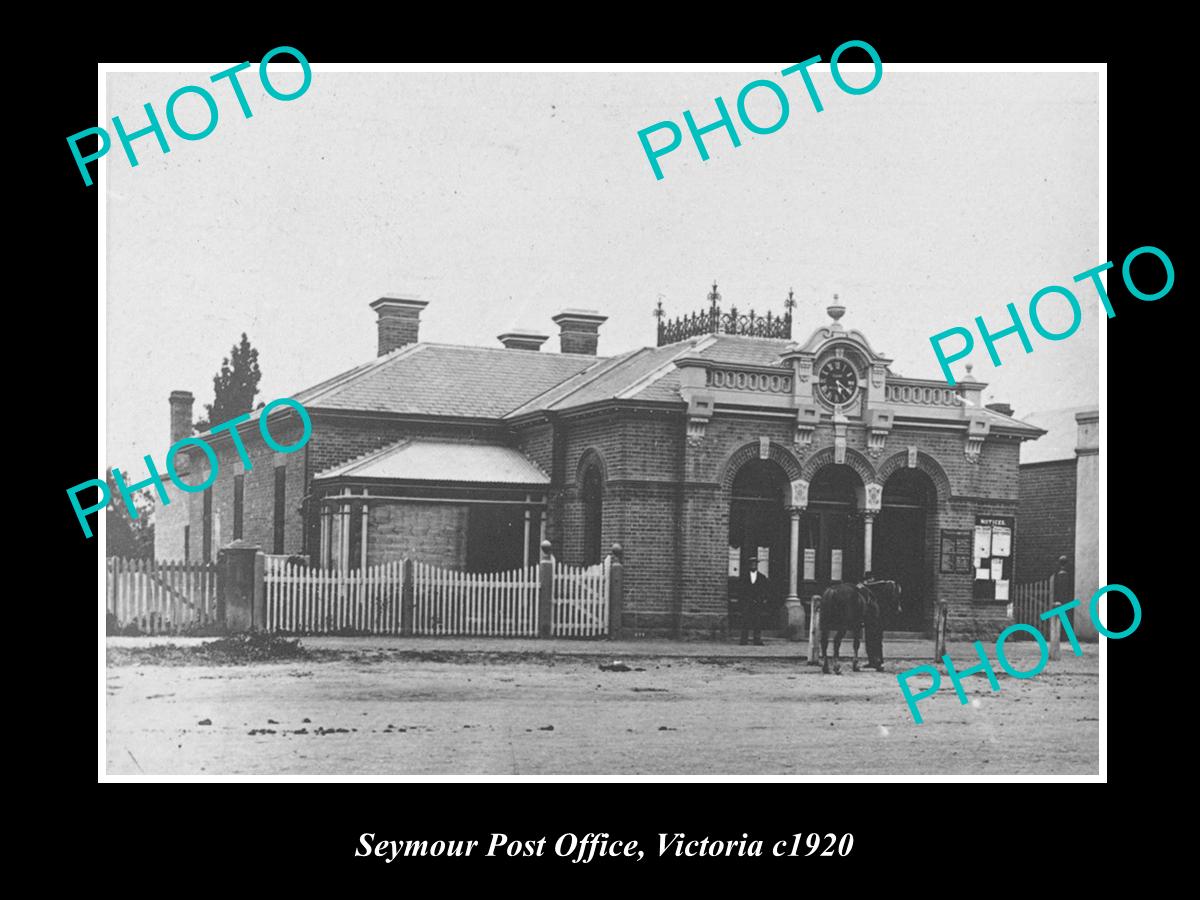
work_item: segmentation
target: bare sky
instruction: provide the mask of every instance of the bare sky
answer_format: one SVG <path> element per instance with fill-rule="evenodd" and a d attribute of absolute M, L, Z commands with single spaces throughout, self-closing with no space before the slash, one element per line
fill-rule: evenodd
<path fill-rule="evenodd" d="M 518 324 L 558 336 L 550 317 L 565 307 L 595 308 L 609 317 L 599 337 L 602 356 L 656 343 L 652 309 L 661 294 L 670 316 L 700 309 L 715 278 L 727 305 L 780 312 L 789 287 L 799 300 L 793 336 L 801 340 L 826 320 L 824 309 L 836 291 L 848 309 L 843 324 L 861 330 L 901 375 L 940 378 L 929 335 L 980 316 L 999 330 L 1009 301 L 1025 312 L 1032 293 L 1098 264 L 1098 75 L 885 73 L 877 89 L 860 97 L 840 93 L 827 73 L 812 73 L 825 110 L 816 114 L 799 84 L 773 73 L 559 74 L 358 74 L 315 71 L 309 92 L 291 103 L 270 99 L 257 81 L 255 65 L 241 78 L 255 116 L 246 121 L 226 88 L 216 90 L 221 119 L 211 136 L 189 144 L 168 133 L 173 152 L 163 156 L 152 137 L 135 143 L 142 165 L 130 169 L 116 145 L 107 164 L 107 442 L 110 464 L 133 469 L 147 452 L 161 462 L 169 444 L 167 395 L 176 388 L 197 394 L 197 416 L 212 399 L 212 376 L 244 330 L 260 352 L 262 401 L 288 395 L 375 356 L 377 331 L 369 302 L 386 293 L 415 293 L 430 302 L 420 325 L 423 340 L 499 346 L 495 336 Z M 1052 344 L 1031 333 L 1035 352 L 1026 356 L 1014 336 L 1001 340 L 1003 366 L 995 369 L 977 346 L 974 375 L 989 384 L 984 397 L 1011 402 L 1018 413 L 1097 403 L 1100 314 L 1093 292 L 1079 290 L 1085 322 L 1072 338 Z M 712 98 L 722 95 L 732 112 L 739 89 L 752 78 L 773 77 L 788 90 L 792 116 L 779 132 L 759 137 L 739 128 L 743 144 L 735 150 L 722 132 L 708 135 L 712 159 L 701 163 L 690 141 L 661 160 L 666 178 L 656 182 L 636 137 L 637 130 L 690 108 L 700 125 L 717 118 Z M 208 73 L 108 75 L 109 116 L 120 114 L 128 129 L 144 124 L 143 102 L 152 102 L 162 120 L 166 98 L 181 85 L 205 83 Z M 765 90 L 750 114 L 764 124 L 778 114 Z M 198 131 L 205 119 L 180 103 L 180 124 Z M 1059 328 L 1068 318 L 1046 308 L 1046 326 Z M 278 75 L 281 91 L 299 83 Z"/>

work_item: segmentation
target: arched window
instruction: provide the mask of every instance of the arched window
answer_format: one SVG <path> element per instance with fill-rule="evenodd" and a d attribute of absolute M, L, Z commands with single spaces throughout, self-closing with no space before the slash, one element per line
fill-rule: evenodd
<path fill-rule="evenodd" d="M 584 472 L 582 487 L 583 525 L 583 565 L 594 565 L 602 561 L 602 545 L 601 538 L 603 515 L 603 481 L 599 465 L 590 465 Z"/>

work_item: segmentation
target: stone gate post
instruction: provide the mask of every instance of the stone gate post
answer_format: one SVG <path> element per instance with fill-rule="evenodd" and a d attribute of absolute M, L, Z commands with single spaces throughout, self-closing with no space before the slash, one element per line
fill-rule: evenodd
<path fill-rule="evenodd" d="M 218 610 L 218 619 L 230 632 L 243 632 L 265 628 L 265 604 L 264 577 L 265 559 L 258 545 L 239 539 L 221 549 L 218 554 L 218 573 L 223 592 Z"/>

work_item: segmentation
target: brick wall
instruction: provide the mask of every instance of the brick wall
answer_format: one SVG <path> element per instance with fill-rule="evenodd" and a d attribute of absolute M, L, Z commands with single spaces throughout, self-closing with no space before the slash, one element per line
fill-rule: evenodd
<path fill-rule="evenodd" d="M 462 569 L 466 561 L 466 544 L 469 507 L 452 504 L 434 503 L 427 504 L 407 502 L 402 504 L 370 504 L 368 530 L 368 566 L 410 557 L 425 563 L 445 568 Z"/>
<path fill-rule="evenodd" d="M 243 518 L 243 539 L 259 545 L 266 553 L 274 552 L 275 510 L 275 467 L 284 466 L 286 470 L 284 516 L 284 553 L 303 553 L 303 520 L 300 509 L 301 501 L 307 492 L 306 459 L 311 442 L 297 452 L 282 454 L 266 446 L 258 426 L 255 422 L 252 428 L 238 431 L 252 466 L 246 470 L 231 440 L 210 441 L 219 461 L 217 478 L 211 487 L 213 518 L 212 559 L 216 559 L 217 552 L 234 539 L 234 493 L 235 475 L 244 473 Z M 190 552 L 192 560 L 201 560 L 203 551 L 203 494 L 191 494 L 187 501 L 190 530 Z M 288 445 L 299 440 L 303 429 L 299 422 L 276 425 L 272 422 L 271 433 L 277 443 Z M 200 462 L 192 461 L 192 473 L 185 478 L 191 484 L 201 483 L 205 477 L 197 467 Z M 196 454 L 191 459 L 204 461 L 204 454 Z"/>
<path fill-rule="evenodd" d="M 1075 557 L 1076 499 L 1076 459 L 1069 459 L 1021 465 L 1019 473 L 1020 495 L 1019 506 L 1019 523 L 1015 543 L 1015 565 L 1019 581 L 1025 582 L 1044 579 L 1057 571 L 1058 556 L 1066 556 L 1070 567 Z"/>
<path fill-rule="evenodd" d="M 577 561 L 582 552 L 582 503 L 579 496 L 578 463 L 591 450 L 603 456 L 606 472 L 602 546 L 619 540 L 626 552 L 625 630 L 651 634 L 722 634 L 727 628 L 727 561 L 730 491 L 723 481 L 734 453 L 764 436 L 794 458 L 793 472 L 819 451 L 833 446 L 833 426 L 818 427 L 812 446 L 803 455 L 795 454 L 791 421 L 769 417 L 718 416 L 709 423 L 702 441 L 687 443 L 683 411 L 586 417 L 564 423 L 563 473 L 551 529 L 556 548 L 566 561 Z M 936 598 L 951 600 L 951 632 L 958 636 L 993 636 L 1007 624 L 1007 603 L 972 601 L 973 576 L 938 572 L 940 529 L 973 527 L 977 515 L 1017 515 L 1018 443 L 996 438 L 985 443 L 979 463 L 965 457 L 964 435 L 897 426 L 880 456 L 868 456 L 864 429 L 850 427 L 846 446 L 864 455 L 869 480 L 875 480 L 887 461 L 912 445 L 938 463 L 945 477 L 923 459 L 921 463 L 941 489 L 937 504 L 926 515 L 923 569 L 927 576 L 926 627 L 931 627 Z M 524 445 L 552 459 L 553 453 L 530 435 Z"/>
<path fill-rule="evenodd" d="M 158 560 L 181 561 L 185 560 L 185 534 L 184 529 L 189 523 L 189 513 L 187 500 L 175 497 L 172 485 L 168 484 L 167 488 L 171 503 L 165 506 L 156 497 L 156 504 L 153 512 L 154 534 L 154 558 Z M 194 545 L 191 550 L 191 559 L 196 559 Z M 114 498 L 114 502 L 121 502 L 119 498 Z"/>

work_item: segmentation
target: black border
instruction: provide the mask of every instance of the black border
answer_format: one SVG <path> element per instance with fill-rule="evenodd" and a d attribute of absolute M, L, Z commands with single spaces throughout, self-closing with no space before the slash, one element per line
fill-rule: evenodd
<path fill-rule="evenodd" d="M 386 60 L 424 49 L 430 58 L 529 57 L 551 50 L 554 57 L 589 58 L 716 55 L 802 59 L 853 38 L 869 41 L 887 63 L 914 61 L 1108 61 L 1110 293 L 1117 315 L 1108 325 L 1109 392 L 1108 401 L 1108 580 L 1128 585 L 1143 601 L 1144 618 L 1135 635 L 1108 645 L 1109 781 L 1135 785 L 1156 770 L 1148 765 L 1165 721 L 1147 710 L 1148 678 L 1171 694 L 1168 653 L 1150 654 L 1152 641 L 1166 652 L 1167 609 L 1191 600 L 1170 588 L 1164 574 L 1190 572 L 1175 511 L 1189 508 L 1190 477 L 1172 457 L 1190 449 L 1184 314 L 1187 283 L 1183 235 L 1172 230 L 1171 212 L 1183 201 L 1184 154 L 1192 145 L 1177 135 L 1187 82 L 1167 22 L 1063 24 L 1015 13 L 1011 22 L 969 26 L 970 11 L 958 21 L 921 23 L 904 33 L 862 17 L 819 29 L 790 14 L 777 24 L 788 33 L 785 46 L 708 34 L 649 36 L 640 47 L 630 44 L 630 22 L 586 48 L 571 43 L 565 30 L 551 47 L 499 41 L 489 46 L 422 40 L 428 29 L 280 25 L 260 30 L 172 28 L 169 41 L 121 31 L 78 33 L 56 43 L 53 103 L 44 103 L 34 142 L 37 200 L 30 205 L 37 235 L 53 235 L 54 262 L 43 271 L 74 313 L 63 325 L 42 324 L 58 336 L 43 358 L 56 364 L 46 379 L 45 400 L 52 483 L 41 507 L 50 512 L 49 554 L 63 578 L 51 603 L 90 605 L 95 589 L 96 545 L 82 540 L 64 488 L 94 476 L 96 344 L 105 337 L 95 334 L 95 189 L 83 187 L 63 137 L 95 124 L 96 61 L 259 59 L 268 48 L 291 44 L 315 61 Z M 658 831 L 719 836 L 785 836 L 797 830 L 852 831 L 859 837 L 852 859 L 901 862 L 888 878 L 923 883 L 931 874 L 973 868 L 976 878 L 1021 855 L 1011 851 L 1039 833 L 1058 865 L 1087 866 L 1088 823 L 1055 785 L 1002 786 L 727 784 L 601 785 L 358 785 L 273 787 L 267 814 L 242 815 L 260 808 L 259 787 L 221 786 L 238 794 L 234 803 L 171 801 L 156 806 L 169 817 L 169 847 L 205 847 L 219 855 L 241 845 L 240 867 L 277 859 L 272 874 L 335 870 L 403 879 L 405 871 L 352 859 L 358 835 L 371 830 L 384 837 L 440 832 L 477 838 L 493 830 L 532 836 L 592 831 L 652 839 Z M 59 659 L 84 739 L 95 711 L 95 633 L 73 623 L 54 631 L 70 658 Z M 1169 296 L 1151 305 L 1128 296 L 1117 274 L 1125 252 L 1148 243 L 1159 247 L 1176 263 L 1176 285 Z M 152 834 L 162 825 L 107 797 L 86 815 L 96 834 Z M 95 767 L 94 745 L 87 739 L 52 740 L 49 755 L 63 772 Z M 179 860 L 169 852 L 125 852 L 116 844 L 108 871 L 135 859 L 137 876 L 178 871 Z M 698 879 L 740 861 L 684 860 L 674 869 Z M 645 873 L 649 858 L 633 869 L 610 862 L 602 868 L 623 876 Z M 807 886 L 817 861 L 788 868 Z M 526 864 L 526 874 L 536 879 L 551 859 Z M 506 24 L 541 32 L 545 25 L 512 18 Z M 986 295 L 986 272 L 965 290 Z M 762 872 L 763 861 L 742 861 L 742 873 Z M 485 873 L 496 867 L 473 860 L 468 871 Z M 572 868 L 593 877 L 601 865 Z M 451 878 L 467 873 L 456 861 Z"/>

